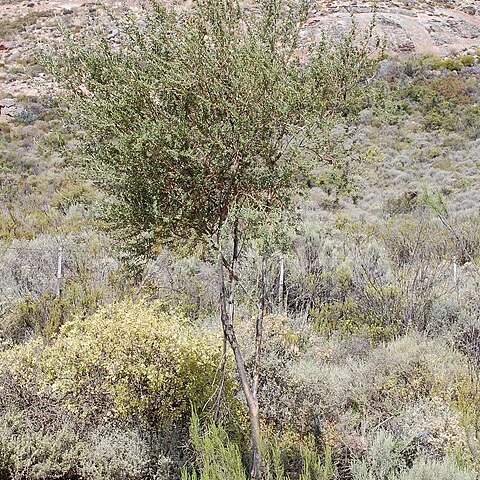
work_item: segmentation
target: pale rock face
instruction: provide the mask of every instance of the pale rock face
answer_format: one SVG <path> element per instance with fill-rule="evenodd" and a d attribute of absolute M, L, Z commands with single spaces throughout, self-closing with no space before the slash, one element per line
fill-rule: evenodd
<path fill-rule="evenodd" d="M 376 19 L 376 32 L 385 39 L 388 51 L 400 54 L 417 53 L 429 53 L 444 56 L 480 47 L 480 4 L 472 0 L 461 1 L 457 0 L 399 0 L 377 2 Z M 366 27 L 372 21 L 373 15 L 371 7 L 372 3 L 368 1 L 338 1 L 318 2 L 319 6 L 309 20 L 309 29 L 314 37 L 324 29 L 331 31 L 344 28 L 350 23 L 350 14 L 354 13 L 358 25 Z"/>

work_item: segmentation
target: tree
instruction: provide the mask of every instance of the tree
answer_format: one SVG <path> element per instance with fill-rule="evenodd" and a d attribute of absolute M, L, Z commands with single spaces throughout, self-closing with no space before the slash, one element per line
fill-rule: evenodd
<path fill-rule="evenodd" d="M 292 207 L 299 193 L 305 189 L 312 162 L 323 161 L 324 134 L 338 120 L 356 108 L 365 96 L 364 85 L 374 63 L 369 54 L 369 35 L 360 39 L 353 30 L 339 42 L 322 41 L 310 47 L 301 44 L 301 30 L 307 18 L 308 3 L 261 0 L 248 12 L 235 0 L 198 0 L 191 10 L 168 9 L 153 1 L 141 16 L 130 15 L 115 19 L 119 36 L 113 40 L 100 33 L 86 42 L 69 35 L 62 48 L 44 58 L 62 88 L 71 119 L 80 129 L 80 157 L 85 172 L 107 195 L 107 218 L 112 228 L 137 258 L 155 254 L 160 246 L 178 249 L 201 245 L 217 253 L 220 315 L 225 340 L 231 347 L 250 416 L 253 455 L 251 477 L 257 479 L 260 474 L 260 431 L 258 395 L 265 295 L 266 250 L 261 263 L 262 279 L 256 329 L 255 350 L 252 372 L 248 372 L 236 335 L 234 322 L 238 264 L 243 244 L 258 233 L 258 228 Z"/>

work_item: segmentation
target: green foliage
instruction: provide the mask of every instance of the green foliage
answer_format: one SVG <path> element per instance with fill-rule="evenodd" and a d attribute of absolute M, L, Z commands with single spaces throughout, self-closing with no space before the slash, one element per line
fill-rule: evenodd
<path fill-rule="evenodd" d="M 35 334 L 51 338 L 63 323 L 76 317 L 82 318 L 93 313 L 99 306 L 125 297 L 132 284 L 105 246 L 105 239 L 94 234 L 64 238 L 60 240 L 63 245 L 63 277 L 60 283 L 60 295 L 56 295 L 56 270 L 58 258 L 58 238 L 45 236 L 29 241 L 17 240 L 3 252 L 0 270 L 0 289 L 7 290 L 11 293 L 4 300 L 9 312 L 0 325 L 0 336 L 21 340 Z"/>
<path fill-rule="evenodd" d="M 301 448 L 301 454 L 303 462 L 303 466 L 302 471 L 299 477 L 299 480 L 333 480 L 335 477 L 335 470 L 332 463 L 331 451 L 328 445 L 325 452 L 325 458 L 323 459 L 319 456 L 318 451 L 315 446 L 315 442 L 313 437 L 309 437 L 304 443 Z"/>
<path fill-rule="evenodd" d="M 443 67 L 451 71 L 460 71 L 464 68 L 464 64 L 460 59 L 456 58 L 446 58 L 442 63 Z"/>
<path fill-rule="evenodd" d="M 476 475 L 472 472 L 468 472 L 461 469 L 457 466 L 455 462 L 447 458 L 442 461 L 438 461 L 427 459 L 419 459 L 414 462 L 411 468 L 403 472 L 398 476 L 398 480 L 476 480 Z"/>
<path fill-rule="evenodd" d="M 182 480 L 244 480 L 248 479 L 242 460 L 242 452 L 236 443 L 230 439 L 225 429 L 220 425 L 210 424 L 202 431 L 198 416 L 193 414 L 190 429 L 190 440 L 196 455 L 196 463 L 190 472 L 185 467 L 182 472 Z M 309 437 L 300 444 L 300 459 L 302 469 L 298 476 L 298 480 L 333 480 L 336 472 L 332 463 L 331 451 L 327 447 L 324 460 L 319 453 L 313 438 Z M 264 465 L 264 473 L 262 478 L 266 480 L 290 480 L 290 476 L 285 471 L 285 464 L 286 456 L 278 439 L 274 437 L 265 440 L 262 445 Z"/>
<path fill-rule="evenodd" d="M 77 470 L 82 478 L 96 480 L 144 480 L 148 478 L 157 479 L 168 478 L 170 460 L 162 455 L 157 457 L 149 446 L 147 441 L 142 437 L 142 433 L 134 429 L 120 428 L 107 424 L 96 428 L 83 439 L 84 448 L 77 460 Z"/>
<path fill-rule="evenodd" d="M 182 480 L 246 480 L 247 478 L 243 464 L 241 452 L 238 446 L 229 440 L 227 433 L 223 427 L 219 425 L 211 424 L 203 434 L 201 431 L 199 418 L 197 414 L 193 414 L 190 429 L 190 439 L 193 447 L 196 453 L 196 457 L 199 469 L 199 473 L 194 469 L 190 475 L 185 468 L 182 472 Z"/>
<path fill-rule="evenodd" d="M 421 65 L 429 69 L 435 70 L 439 70 L 444 67 L 444 61 L 439 57 L 435 55 L 431 55 L 425 54 L 427 55 L 422 55 L 419 59 Z"/>
<path fill-rule="evenodd" d="M 347 165 L 343 164 L 344 165 L 335 166 L 318 176 L 315 180 L 315 184 L 321 188 L 330 196 L 334 197 L 335 204 L 337 204 L 342 196 L 350 195 L 355 192 L 356 187 L 352 180 L 352 176 Z"/>
<path fill-rule="evenodd" d="M 385 109 L 380 113 L 391 123 L 395 123 L 409 115 L 417 117 L 414 112 L 418 112 L 418 120 L 427 131 L 439 130 L 466 133 L 469 138 L 477 138 L 480 126 L 476 116 L 478 99 L 478 89 L 474 80 L 449 73 L 444 73 L 429 79 L 419 75 L 411 82 L 405 86 L 395 88 L 391 90 L 389 99 L 385 103 Z M 390 104 L 400 104 L 403 110 L 392 116 Z M 463 63 L 457 60 L 458 64 L 463 68 Z M 408 106 L 404 105 L 405 101 Z"/>
<path fill-rule="evenodd" d="M 36 428 L 32 425 L 28 421 L 21 413 L 13 412 L 7 412 L 0 416 L 0 453 L 1 469 L 15 475 L 9 478 L 40 480 L 51 478 L 67 478 L 73 475 L 76 461 L 80 454 L 81 443 L 79 442 L 78 435 L 72 424 L 67 423 L 54 432 L 50 432 L 46 429 Z"/>
<path fill-rule="evenodd" d="M 468 54 L 460 57 L 457 59 L 465 66 L 474 66 L 476 62 L 475 61 L 475 57 L 472 55 Z"/>
<path fill-rule="evenodd" d="M 295 56 L 284 75 L 282 57 L 256 50 L 258 29 L 250 42 L 239 33 L 232 44 L 209 44 L 223 28 L 212 20 L 213 35 L 203 35 L 198 46 L 193 43 L 198 17 L 185 16 L 178 26 L 159 9 L 152 25 L 118 20 L 113 45 L 105 39 L 66 51 L 66 72 L 80 75 L 76 87 L 85 81 L 98 91 L 74 92 L 73 107 L 83 128 L 84 115 L 91 115 L 84 158 L 92 184 L 72 181 L 51 149 L 71 150 L 74 142 L 53 118 L 59 113 L 41 99 L 19 98 L 16 119 L 0 123 L 0 229 L 2 265 L 7 264 L 8 247 L 45 248 L 34 243 L 37 236 L 53 232 L 58 243 L 74 232 L 90 230 L 98 196 L 93 185 L 100 179 L 113 203 L 113 228 L 138 220 L 124 235 L 149 227 L 143 246 L 155 253 L 159 243 L 177 244 L 174 236 L 163 237 L 167 220 L 182 233 L 198 227 L 197 219 L 214 219 L 221 203 L 240 201 L 228 212 L 259 233 L 254 249 L 270 252 L 280 246 L 285 259 L 285 303 L 289 315 L 266 316 L 260 399 L 265 424 L 276 432 L 264 444 L 265 475 L 274 480 L 332 478 L 331 463 L 340 464 L 335 478 L 350 478 L 349 457 L 359 457 L 354 480 L 474 479 L 443 455 L 450 451 L 464 469 L 480 469 L 478 379 L 465 384 L 466 359 L 436 335 L 450 335 L 478 318 L 478 280 L 475 273 L 480 240 L 477 216 L 455 221 L 455 213 L 476 208 L 477 141 L 480 130 L 479 87 L 470 68 L 472 56 L 449 59 L 427 56 L 415 62 L 413 73 L 393 63 L 395 83 L 381 107 L 361 113 L 368 125 L 358 131 L 359 148 L 372 171 L 362 175 L 358 206 L 338 202 L 342 192 L 353 192 L 352 170 L 332 143 L 325 109 L 335 113 L 334 123 L 365 105 L 363 94 L 349 92 L 363 75 L 361 67 L 354 76 L 350 67 L 363 61 L 349 45 L 319 46 L 318 71 L 297 69 Z M 4 352 L 0 385 L 0 478 L 83 480 L 142 480 L 153 478 L 159 461 L 167 467 L 156 478 L 178 478 L 152 450 L 151 445 L 161 443 L 149 427 L 167 429 L 165 436 L 175 437 L 179 425 L 184 436 L 191 401 L 200 410 L 213 387 L 221 346 L 217 337 L 205 347 L 208 363 L 194 346 L 210 335 L 186 316 L 211 325 L 217 292 L 212 269 L 204 263 L 206 251 L 198 248 L 191 259 L 156 261 L 137 284 L 140 293 L 167 299 L 179 309 L 145 314 L 146 308 L 124 304 L 91 316 L 97 306 L 123 296 L 125 289 L 100 259 L 115 263 L 110 253 L 102 253 L 83 268 L 81 259 L 68 256 L 62 297 L 55 298 L 38 272 L 43 264 L 48 280 L 55 271 L 37 252 L 28 257 L 20 249 L 19 260 L 0 272 L 2 349 L 33 334 L 48 338 Z M 192 438 L 194 470 L 183 478 L 246 479 L 248 446 L 214 425 L 199 431 Z M 269 224 L 294 223 L 261 208 L 269 193 L 246 192 L 246 186 L 274 188 L 277 172 L 286 173 L 278 184 L 288 200 L 304 188 L 311 164 L 337 162 L 314 172 L 310 185 L 320 186 L 335 198 L 334 208 L 343 210 L 334 220 L 317 199 L 318 188 L 300 206 L 310 225 L 322 225 L 317 238 L 308 242 L 302 225 L 292 240 L 292 232 Z M 257 287 L 256 251 L 242 274 L 238 324 L 241 343 L 251 349 L 253 330 L 247 324 Z M 448 215 L 466 253 L 458 257 L 458 294 L 452 285 L 452 252 L 458 249 L 457 241 L 421 204 L 437 215 Z M 5 39 L 36 22 L 34 13 L 25 18 L 0 20 Z M 269 271 L 269 304 L 276 304 L 279 270 L 274 264 Z M 269 172 L 267 158 L 275 150 L 269 141 L 287 145 L 278 164 Z M 443 196 L 423 198 L 416 191 L 426 178 Z M 27 65 L 12 52 L 11 75 L 29 75 Z M 307 106 L 300 120 L 287 115 L 300 100 Z M 319 444 L 333 445 L 332 454 L 304 440 L 313 431 Z M 284 11 L 278 25 L 295 26 L 294 11 Z M 184 460 L 185 436 L 168 451 Z M 467 352 L 477 358 L 478 340 L 472 333 Z M 225 187 L 221 196 L 211 197 L 215 178 Z M 321 123 L 303 139 L 296 129 Z M 172 345 L 194 357 L 191 366 L 183 354 L 176 359 Z M 415 327 L 429 331 L 429 340 L 411 332 Z M 156 384 L 150 377 L 167 373 L 173 376 Z M 345 107 L 339 81 L 349 85 Z M 278 131 L 286 117 L 289 123 L 283 138 Z M 230 184 L 241 196 L 227 196 Z M 277 205 L 290 206 L 279 193 Z M 245 175 L 245 183 L 235 178 L 236 170 Z M 77 318 L 58 333 L 62 322 Z M 125 191 L 127 179 L 136 184 Z M 255 123 L 266 126 L 255 133 Z"/>
<path fill-rule="evenodd" d="M 408 114 L 412 113 L 412 109 L 410 103 L 405 99 L 399 98 L 395 95 L 389 95 L 385 100 L 380 113 L 387 120 L 389 124 L 395 125 Z"/>
<path fill-rule="evenodd" d="M 14 114 L 14 120 L 15 122 L 20 124 L 29 125 L 35 122 L 36 118 L 36 116 L 34 112 L 24 109 L 23 109 Z"/>
<path fill-rule="evenodd" d="M 458 394 L 453 403 L 462 416 L 462 424 L 465 430 L 466 438 L 466 448 L 454 448 L 455 459 L 458 463 L 466 468 L 480 472 L 480 400 L 478 379 L 473 372 L 471 377 L 458 387 Z"/>
<path fill-rule="evenodd" d="M 300 28 L 305 19 L 307 3 L 295 8 L 288 2 L 259 2 L 259 10 L 253 15 L 233 0 L 221 3 L 202 1 L 182 16 L 155 3 L 143 13 L 148 22 L 132 17 L 114 20 L 122 34 L 119 46 L 100 34 L 83 45 L 74 37 L 66 38 L 66 45 L 45 61 L 67 93 L 66 101 L 74 123 L 79 125 L 85 134 L 81 137 L 82 157 L 87 174 L 108 194 L 111 201 L 107 216 L 116 233 L 123 233 L 123 238 L 138 255 L 155 252 L 159 244 L 195 243 L 216 237 L 229 217 L 240 217 L 242 211 L 268 212 L 276 207 L 287 208 L 305 185 L 310 162 L 322 155 L 323 132 L 330 128 L 334 120 L 360 108 L 367 90 L 361 87 L 376 63 L 369 58 L 371 36 L 362 37 L 353 30 L 341 43 L 323 41 L 310 50 L 307 63 L 297 61 L 294 51 L 298 45 Z"/>
<path fill-rule="evenodd" d="M 3 366 L 12 363 L 9 369 L 22 378 L 37 378 L 40 391 L 57 392 L 62 395 L 64 406 L 84 416 L 96 417 L 136 419 L 148 425 L 163 428 L 170 427 L 188 416 L 191 406 L 203 409 L 209 402 L 220 359 L 221 349 L 219 340 L 204 332 L 180 314 L 158 303 L 150 305 L 123 303 L 105 308 L 84 320 L 75 320 L 65 324 L 51 344 L 43 345 L 36 340 L 3 353 Z M 228 377 L 226 391 L 228 396 L 232 384 Z"/>
<path fill-rule="evenodd" d="M 397 439 L 390 433 L 380 429 L 380 430 L 374 433 L 370 434 L 368 440 L 369 444 L 365 458 L 361 460 L 354 461 L 351 466 L 352 474 L 354 480 L 393 480 L 397 472 L 402 468 L 405 463 L 405 459 L 403 455 L 407 447 L 406 443 Z"/>
<path fill-rule="evenodd" d="M 37 299 L 27 296 L 14 307 L 11 315 L 1 328 L 2 332 L 15 338 L 26 332 L 30 332 L 50 338 L 56 334 L 63 323 L 77 316 L 82 317 L 95 311 L 104 301 L 107 291 L 100 289 L 96 289 L 89 285 L 84 285 L 77 279 L 67 283 L 63 289 L 62 295 L 57 297 L 51 291 L 47 291 Z"/>
<path fill-rule="evenodd" d="M 420 200 L 423 203 L 428 207 L 436 214 L 441 216 L 446 215 L 447 212 L 446 207 L 445 200 L 440 192 L 436 192 L 430 193 L 425 189 L 422 193 Z"/>
<path fill-rule="evenodd" d="M 440 70 L 444 69 L 450 71 L 460 72 L 464 67 L 474 66 L 476 62 L 474 55 L 468 54 L 456 57 L 448 57 L 443 59 L 437 55 L 425 54 L 413 59 L 413 63 L 430 70 Z"/>
<path fill-rule="evenodd" d="M 337 332 L 345 336 L 356 334 L 364 335 L 375 342 L 393 338 L 398 331 L 399 325 L 395 323 L 392 324 L 388 319 L 380 315 L 374 310 L 367 310 L 364 305 L 358 304 L 355 300 L 350 298 L 342 302 L 338 301 L 327 303 L 317 308 L 312 308 L 309 313 L 313 321 L 318 332 L 325 335 L 330 335 Z M 395 303 L 395 298 L 400 296 L 394 288 L 386 286 L 379 291 L 373 292 L 381 302 L 385 301 L 387 296 L 391 297 Z"/>
<path fill-rule="evenodd" d="M 52 206 L 61 210 L 66 215 L 71 207 L 77 205 L 83 205 L 87 206 L 93 203 L 97 196 L 92 187 L 85 184 L 67 183 L 57 190 L 52 198 Z"/>

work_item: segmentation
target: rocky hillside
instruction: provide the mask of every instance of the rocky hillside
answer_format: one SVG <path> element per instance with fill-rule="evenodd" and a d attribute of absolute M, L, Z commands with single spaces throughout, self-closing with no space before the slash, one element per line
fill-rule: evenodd
<path fill-rule="evenodd" d="M 475 0 L 395 0 L 377 2 L 377 24 L 379 33 L 385 37 L 388 49 L 392 52 L 405 53 L 431 53 L 445 56 L 480 46 L 480 3 Z M 357 20 L 360 24 L 367 25 L 371 22 L 373 15 L 371 11 L 371 2 L 357 0 L 351 2 L 341 1 L 318 2 L 319 8 L 312 13 L 310 21 L 310 27 L 313 31 L 321 29 L 324 25 L 333 30 L 344 25 L 349 21 L 351 13 L 355 13 Z"/>
<path fill-rule="evenodd" d="M 96 1 L 78 0 L 0 0 L 0 105 L 4 105 L 0 118 L 6 120 L 5 116 L 12 104 L 11 98 L 20 95 L 34 95 L 42 81 L 31 60 L 31 52 L 39 43 L 46 42 L 54 35 L 59 19 L 80 30 L 88 19 L 97 15 Z M 476 0 L 389 0 L 377 2 L 376 20 L 378 33 L 385 38 L 389 51 L 397 53 L 431 53 L 444 56 L 480 47 L 480 3 Z M 360 25 L 367 26 L 372 20 L 372 2 L 365 0 L 348 1 L 340 0 L 320 0 L 312 8 L 306 35 L 316 37 L 325 29 L 332 31 L 342 30 L 348 26 L 353 12 Z M 139 0 L 124 2 L 109 0 L 112 5 L 121 8 L 128 4 L 140 4 Z M 189 4 L 192 0 L 183 0 L 183 4 Z"/>

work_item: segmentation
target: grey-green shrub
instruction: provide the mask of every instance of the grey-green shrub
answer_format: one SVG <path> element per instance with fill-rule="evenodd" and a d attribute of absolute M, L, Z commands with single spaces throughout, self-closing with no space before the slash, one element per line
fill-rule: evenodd
<path fill-rule="evenodd" d="M 409 468 L 407 464 L 408 456 L 413 454 L 408 448 L 410 444 L 381 429 L 369 435 L 370 444 L 364 459 L 352 462 L 351 467 L 352 480 L 477 480 L 475 473 L 463 471 L 452 459 L 446 457 L 441 460 L 430 459 L 422 456 L 417 457 Z"/>
<path fill-rule="evenodd" d="M 99 480 L 122 480 L 143 479 L 147 473 L 150 460 L 148 447 L 138 431 L 115 428 L 111 426 L 101 426 L 94 430 L 88 437 L 88 442 L 79 463 L 79 469 L 84 479 Z"/>
<path fill-rule="evenodd" d="M 395 480 L 475 480 L 478 478 L 474 473 L 463 471 L 451 460 L 447 458 L 441 461 L 429 460 L 422 458 L 416 460 L 411 468 L 402 472 Z"/>
<path fill-rule="evenodd" d="M 0 415 L 0 478 L 20 480 L 72 479 L 83 480 L 142 480 L 148 479 L 165 480 L 170 477 L 173 469 L 169 458 L 153 450 L 142 433 L 131 427 L 109 424 L 93 427 L 86 424 L 83 419 L 59 413 L 57 418 L 49 418 L 46 412 L 43 419 L 28 411 L 7 410 Z"/>
<path fill-rule="evenodd" d="M 364 459 L 355 461 L 351 464 L 351 472 L 354 480 L 393 480 L 395 474 L 404 464 L 404 460 L 402 454 L 407 447 L 407 444 L 390 433 L 381 429 L 376 432 L 370 434 L 368 440 L 370 444 Z"/>
<path fill-rule="evenodd" d="M 79 433 L 71 422 L 66 419 L 63 425 L 59 425 L 55 428 L 51 425 L 47 428 L 30 423 L 27 417 L 23 412 L 7 411 L 0 418 L 0 445 L 1 459 L 0 471 L 9 472 L 12 478 L 20 480 L 43 480 L 47 478 L 68 478 L 75 473 L 77 463 L 84 446 L 80 440 Z"/>

